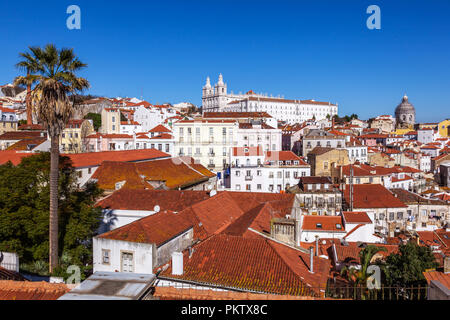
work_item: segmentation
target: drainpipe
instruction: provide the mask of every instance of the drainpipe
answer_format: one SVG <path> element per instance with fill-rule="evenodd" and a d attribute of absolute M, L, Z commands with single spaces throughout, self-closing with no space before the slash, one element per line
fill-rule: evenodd
<path fill-rule="evenodd" d="M 314 255 L 314 248 L 312 245 L 310 248 L 310 273 L 314 273 L 313 263 Z"/>

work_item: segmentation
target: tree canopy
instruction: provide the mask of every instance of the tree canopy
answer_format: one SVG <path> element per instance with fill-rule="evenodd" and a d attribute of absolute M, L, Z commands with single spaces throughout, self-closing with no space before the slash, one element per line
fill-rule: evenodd
<path fill-rule="evenodd" d="M 24 158 L 19 165 L 13 166 L 10 162 L 0 166 L 0 251 L 16 252 L 19 256 L 21 265 L 37 262 L 48 264 L 49 246 L 49 221 L 48 217 L 50 190 L 49 186 L 50 160 L 50 153 L 43 153 Z M 60 157 L 58 189 L 59 209 L 59 256 L 64 256 L 68 263 L 78 265 L 82 270 L 86 269 L 86 265 L 92 265 L 92 237 L 96 234 L 101 218 L 101 209 L 92 207 L 102 192 L 95 184 L 90 184 L 82 190 L 77 188 L 77 177 L 68 157 Z"/>
<path fill-rule="evenodd" d="M 424 246 L 420 246 L 416 243 L 411 241 L 404 245 L 399 245 L 399 253 L 394 253 L 388 256 L 384 268 L 384 272 L 387 284 L 389 285 L 410 286 L 425 285 L 426 281 L 423 272 L 427 269 L 433 269 L 439 266 L 430 248 Z"/>

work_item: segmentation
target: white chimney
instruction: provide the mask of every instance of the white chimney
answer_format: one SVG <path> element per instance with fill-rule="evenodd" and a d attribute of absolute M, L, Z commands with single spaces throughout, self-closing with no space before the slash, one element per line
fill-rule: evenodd
<path fill-rule="evenodd" d="M 318 256 L 319 254 L 319 236 L 316 235 L 315 238 L 315 255 Z"/>
<path fill-rule="evenodd" d="M 312 245 L 310 248 L 310 272 L 313 273 L 314 273 L 313 263 L 314 255 L 314 248 Z"/>
<path fill-rule="evenodd" d="M 175 275 L 182 275 L 183 273 L 183 254 L 180 252 L 173 252 L 172 255 L 172 274 Z"/>

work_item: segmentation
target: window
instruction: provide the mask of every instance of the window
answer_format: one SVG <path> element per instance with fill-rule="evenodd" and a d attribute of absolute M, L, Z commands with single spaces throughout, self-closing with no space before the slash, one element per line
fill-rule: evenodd
<path fill-rule="evenodd" d="M 316 228 L 318 229 L 322 229 L 322 224 L 320 223 L 316 223 Z"/>
<path fill-rule="evenodd" d="M 343 229 L 342 228 L 341 224 L 336 224 L 336 229 L 341 230 L 339 229 Z"/>
<path fill-rule="evenodd" d="M 261 190 L 262 189 L 262 185 L 261 184 L 257 184 L 257 190 Z"/>
<path fill-rule="evenodd" d="M 273 172 L 269 172 L 269 178 L 274 178 L 274 173 Z"/>
<path fill-rule="evenodd" d="M 312 184 L 308 184 L 307 187 L 308 190 L 312 190 Z"/>
<path fill-rule="evenodd" d="M 262 175 L 262 171 L 261 170 L 257 170 L 257 176 L 261 176 Z"/>
<path fill-rule="evenodd" d="M 269 191 L 271 191 L 272 192 L 274 188 L 274 187 L 271 183 L 269 186 Z"/>
<path fill-rule="evenodd" d="M 285 178 L 290 178 L 290 173 L 291 172 L 287 171 L 285 173 Z"/>
<path fill-rule="evenodd" d="M 394 212 L 390 212 L 389 215 L 389 219 L 390 221 L 394 220 Z"/>
<path fill-rule="evenodd" d="M 324 169 L 325 170 L 329 169 L 328 168 L 328 162 L 325 162 L 323 163 Z"/>
<path fill-rule="evenodd" d="M 283 172 L 279 171 L 277 173 L 277 178 L 280 178 L 278 179 L 282 178 L 282 173 Z"/>
<path fill-rule="evenodd" d="M 238 169 L 236 172 L 236 176 L 240 176 L 240 171 Z"/>
<path fill-rule="evenodd" d="M 403 212 L 397 212 L 397 220 L 402 220 L 403 218 Z"/>
<path fill-rule="evenodd" d="M 246 189 L 247 191 L 251 191 L 251 185 L 250 184 L 246 184 Z"/>
<path fill-rule="evenodd" d="M 240 190 L 240 186 L 238 183 L 235 187 L 236 190 Z"/>
<path fill-rule="evenodd" d="M 104 264 L 108 264 L 109 266 L 110 262 L 110 250 L 104 249 L 102 249 L 102 263 Z"/>
<path fill-rule="evenodd" d="M 133 258 L 133 253 L 126 252 L 122 252 L 121 255 L 121 266 L 122 272 L 132 272 L 134 271 Z"/>

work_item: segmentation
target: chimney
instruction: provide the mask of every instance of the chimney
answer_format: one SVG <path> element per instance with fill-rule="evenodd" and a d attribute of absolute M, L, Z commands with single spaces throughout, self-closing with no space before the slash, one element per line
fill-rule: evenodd
<path fill-rule="evenodd" d="M 318 256 L 319 254 L 319 237 L 317 234 L 315 237 L 315 255 Z"/>
<path fill-rule="evenodd" d="M 314 273 L 313 265 L 314 253 L 314 248 L 312 245 L 310 248 L 310 270 L 308 270 L 312 273 Z"/>
<path fill-rule="evenodd" d="M 300 216 L 297 216 L 296 214 L 295 221 L 295 231 L 294 229 L 295 235 L 295 240 L 296 246 L 300 246 L 301 240 L 301 228 L 302 220 L 301 222 L 302 216 L 300 212 Z"/>
<path fill-rule="evenodd" d="M 444 273 L 446 274 L 450 274 L 450 256 L 445 256 L 444 259 Z"/>
<path fill-rule="evenodd" d="M 183 273 L 183 254 L 180 252 L 173 252 L 172 255 L 172 275 L 182 275 Z"/>

